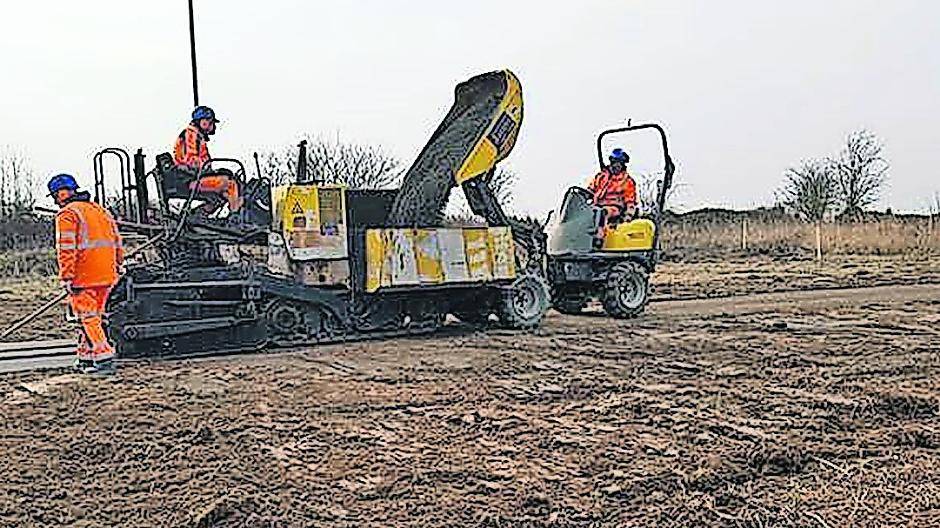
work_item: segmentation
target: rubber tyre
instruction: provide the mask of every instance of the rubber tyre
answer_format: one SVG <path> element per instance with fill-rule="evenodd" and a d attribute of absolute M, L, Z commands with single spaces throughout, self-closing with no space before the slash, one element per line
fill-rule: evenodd
<path fill-rule="evenodd" d="M 582 293 L 564 293 L 556 292 L 553 296 L 553 308 L 560 313 L 570 315 L 580 315 L 588 303 L 588 296 Z"/>
<path fill-rule="evenodd" d="M 636 262 L 624 262 L 614 266 L 609 273 L 602 295 L 604 311 L 611 317 L 622 319 L 634 317 L 642 313 L 649 301 L 650 291 L 649 274 L 645 268 Z"/>
<path fill-rule="evenodd" d="M 542 277 L 535 275 L 527 275 L 517 279 L 512 285 L 503 291 L 500 299 L 498 312 L 500 324 L 503 328 L 516 329 L 528 329 L 538 327 L 550 306 L 550 290 L 548 284 Z"/>

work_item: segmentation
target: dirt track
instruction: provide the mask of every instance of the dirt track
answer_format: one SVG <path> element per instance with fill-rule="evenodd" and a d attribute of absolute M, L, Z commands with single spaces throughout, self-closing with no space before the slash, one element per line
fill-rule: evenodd
<path fill-rule="evenodd" d="M 220 360 L 143 364 L 125 368 L 115 382 L 36 373 L 0 376 L 3 412 L 0 428 L 0 526 L 406 526 L 891 525 L 940 526 L 940 357 L 940 285 L 762 295 L 746 299 L 657 303 L 645 318 L 631 322 L 554 315 L 538 334 L 448 332 L 443 339 L 403 340 L 325 347 L 315 351 Z"/>

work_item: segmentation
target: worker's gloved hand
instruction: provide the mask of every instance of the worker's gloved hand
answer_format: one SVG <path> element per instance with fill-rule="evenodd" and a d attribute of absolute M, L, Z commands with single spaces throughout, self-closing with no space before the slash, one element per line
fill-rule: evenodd
<path fill-rule="evenodd" d="M 75 287 L 73 285 L 71 281 L 64 281 L 63 284 L 63 288 L 65 292 L 69 295 L 74 295 L 77 291 Z"/>
<path fill-rule="evenodd" d="M 630 221 L 636 218 L 638 211 L 636 205 L 632 204 L 626 205 L 625 216 L 625 220 Z"/>

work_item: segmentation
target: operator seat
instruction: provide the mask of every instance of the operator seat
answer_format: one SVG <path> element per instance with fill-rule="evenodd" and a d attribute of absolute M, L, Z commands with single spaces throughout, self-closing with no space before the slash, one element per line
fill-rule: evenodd
<path fill-rule="evenodd" d="M 195 175 L 176 166 L 170 153 L 163 153 L 156 156 L 156 175 L 165 206 L 169 209 L 169 200 L 174 199 L 187 200 L 192 192 L 190 186 L 196 179 Z M 194 200 L 211 203 L 214 209 L 221 207 L 225 200 L 216 193 L 206 193 L 197 191 L 194 196 Z"/>

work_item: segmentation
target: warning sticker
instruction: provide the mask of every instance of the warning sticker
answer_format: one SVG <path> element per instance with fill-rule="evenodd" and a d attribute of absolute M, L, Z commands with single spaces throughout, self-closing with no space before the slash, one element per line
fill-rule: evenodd
<path fill-rule="evenodd" d="M 301 215 L 304 214 L 304 211 L 299 202 L 300 201 L 295 201 L 294 204 L 291 209 L 291 214 L 297 215 Z"/>

